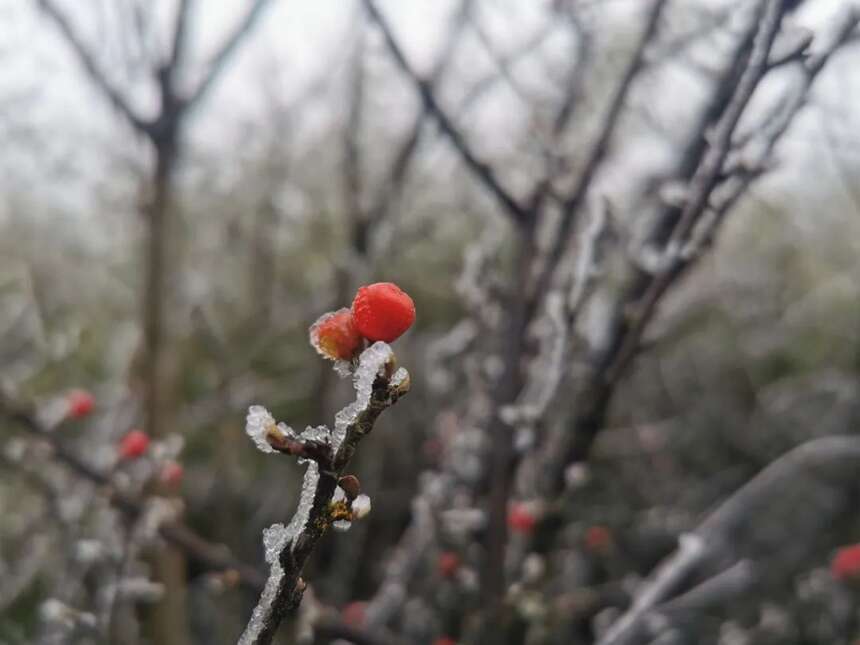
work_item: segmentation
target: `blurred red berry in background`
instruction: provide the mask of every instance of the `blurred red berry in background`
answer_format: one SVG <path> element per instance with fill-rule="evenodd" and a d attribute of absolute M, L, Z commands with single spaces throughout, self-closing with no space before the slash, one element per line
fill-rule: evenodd
<path fill-rule="evenodd" d="M 122 459 L 134 459 L 143 455 L 147 450 L 149 446 L 150 440 L 149 436 L 143 431 L 135 428 L 125 435 L 119 443 L 119 454 Z"/>
<path fill-rule="evenodd" d="M 461 564 L 461 560 L 458 554 L 452 551 L 444 551 L 439 556 L 437 564 L 437 568 L 440 575 L 444 577 L 453 577 L 458 570 Z"/>
<path fill-rule="evenodd" d="M 531 533 L 534 529 L 537 523 L 536 516 L 529 510 L 527 506 L 521 503 L 514 503 L 510 505 L 507 521 L 509 529 L 514 532 L 521 533 Z"/>
<path fill-rule="evenodd" d="M 433 641 L 433 645 L 456 645 L 456 641 L 450 637 L 446 636 L 443 636 L 438 638 Z"/>
<path fill-rule="evenodd" d="M 354 323 L 359 334 L 372 341 L 393 342 L 414 324 L 416 314 L 414 303 L 410 297 L 396 285 L 392 283 L 376 283 L 359 288 L 352 304 L 352 311 Z"/>
<path fill-rule="evenodd" d="M 840 548 L 836 553 L 831 562 L 831 572 L 834 578 L 841 581 L 850 580 L 856 580 L 860 581 L 860 543 L 855 545 L 847 546 Z"/>
<path fill-rule="evenodd" d="M 311 344 L 324 356 L 331 359 L 348 360 L 352 359 L 362 345 L 363 339 L 354 325 L 352 314 L 349 309 L 344 308 L 335 312 L 326 314 L 319 318 L 311 327 Z"/>
<path fill-rule="evenodd" d="M 367 603 L 362 601 L 354 601 L 349 603 L 343 608 L 341 613 L 344 623 L 353 627 L 360 627 L 364 625 L 366 618 Z"/>
<path fill-rule="evenodd" d="M 161 468 L 159 475 L 160 482 L 170 487 L 176 487 L 181 483 L 183 476 L 184 470 L 181 464 L 173 460 L 171 460 L 164 463 Z"/>
<path fill-rule="evenodd" d="M 67 413 L 67 417 L 78 419 L 86 416 L 91 413 L 94 408 L 95 400 L 92 394 L 87 391 L 80 389 L 73 389 L 66 395 Z"/>
<path fill-rule="evenodd" d="M 612 535 L 610 531 L 607 527 L 600 525 L 595 525 L 587 528 L 584 539 L 587 549 L 593 552 L 605 553 L 612 545 Z"/>

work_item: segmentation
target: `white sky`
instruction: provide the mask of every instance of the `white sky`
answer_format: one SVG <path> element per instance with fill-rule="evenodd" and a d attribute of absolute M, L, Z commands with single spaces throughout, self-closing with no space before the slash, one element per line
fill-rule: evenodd
<path fill-rule="evenodd" d="M 42 198 L 67 207 L 86 199 L 92 176 L 109 176 L 116 159 L 104 154 L 105 149 L 118 151 L 130 145 L 127 131 L 86 79 L 54 28 L 35 8 L 36 0 L 0 0 L 0 140 L 5 154 L 0 154 L 0 167 L 7 181 Z M 192 122 L 191 135 L 195 145 L 228 154 L 243 137 L 243 124 L 255 124 L 264 118 L 266 91 L 287 99 L 326 74 L 335 74 L 347 55 L 353 23 L 360 14 L 356 0 L 275 0 Z M 415 66 L 423 70 L 432 62 L 439 40 L 444 34 L 453 0 L 379 0 L 379 4 L 390 19 Z M 478 0 L 478 6 L 487 29 L 500 48 L 522 40 L 536 24 L 544 3 L 533 0 Z M 831 122 L 849 141 L 840 154 L 857 157 L 851 136 L 857 123 L 844 101 L 846 92 L 857 85 L 860 68 L 854 61 L 842 61 L 819 82 L 818 101 L 828 113 L 838 115 Z M 190 50 L 197 61 L 204 61 L 242 10 L 248 0 L 197 0 L 197 13 Z M 124 44 L 108 37 L 112 30 L 94 17 L 93 6 L 115 9 L 114 0 L 57 0 L 79 27 L 80 34 L 98 51 L 115 54 Z M 497 134 L 518 118 L 516 109 L 499 109 L 498 105 L 478 130 L 470 130 L 483 145 L 505 146 L 506 138 Z M 850 0 L 808 0 L 799 21 L 815 26 L 830 20 Z M 809 126 L 792 135 L 787 145 L 802 145 L 806 158 L 816 159 L 806 139 L 821 139 Z M 642 6 L 639 0 L 603 0 L 603 6 L 617 14 Z M 154 0 L 165 20 L 170 18 L 174 0 Z M 44 186 L 39 177 L 56 172 L 69 180 Z M 133 97 L 136 104 L 145 108 L 154 97 L 139 91 Z M 470 71 L 461 58 L 458 73 L 468 76 Z M 393 121 L 397 122 L 398 104 L 389 107 Z M 805 121 L 820 125 L 820 120 L 807 116 Z M 688 0 L 712 4 L 723 0 Z M 129 148 L 128 159 L 135 158 L 134 148 Z"/>

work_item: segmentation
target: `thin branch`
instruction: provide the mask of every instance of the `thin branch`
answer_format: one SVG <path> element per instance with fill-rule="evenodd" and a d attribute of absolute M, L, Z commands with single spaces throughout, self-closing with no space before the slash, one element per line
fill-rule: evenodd
<path fill-rule="evenodd" d="M 204 95 L 212 86 L 219 75 L 226 66 L 227 62 L 243 39 L 252 28 L 271 0 L 253 0 L 253 2 L 233 31 L 221 46 L 207 66 L 207 71 L 195 89 L 185 98 L 184 103 L 188 106 L 192 106 L 199 102 Z"/>
<path fill-rule="evenodd" d="M 687 579 L 706 563 L 731 557 L 739 545 L 733 536 L 772 503 L 775 497 L 783 495 L 789 486 L 811 480 L 824 483 L 831 487 L 856 486 L 856 474 L 860 465 L 860 436 L 832 436 L 807 442 L 787 453 L 769 465 L 734 494 L 701 522 L 694 533 L 682 537 L 679 549 L 659 566 L 650 579 L 636 592 L 633 605 L 605 634 L 597 645 L 623 645 L 641 642 L 643 623 L 648 615 L 671 597 Z M 694 607 L 695 590 L 691 590 L 666 605 L 667 610 L 682 610 L 685 606 L 692 611 Z M 753 581 L 752 577 L 742 576 L 745 584 Z M 819 508 L 822 514 L 828 509 Z"/>
<path fill-rule="evenodd" d="M 384 343 L 377 343 L 363 353 L 356 371 L 355 387 L 358 394 L 357 400 L 337 415 L 335 424 L 347 424 L 342 429 L 342 444 L 332 443 L 333 455 L 319 462 L 311 461 L 305 474 L 298 510 L 289 526 L 276 525 L 264 533 L 267 561 L 270 565 L 270 573 L 250 620 L 239 641 L 240 645 L 270 645 L 283 618 L 300 605 L 306 584 L 301 577 L 302 569 L 319 541 L 334 521 L 345 518 L 335 516 L 332 505 L 340 476 L 349 463 L 360 440 L 371 432 L 380 414 L 409 390 L 409 375 L 401 369 L 393 373 L 393 353 Z M 272 423 L 264 429 L 265 438 L 256 437 L 254 442 L 265 441 L 271 445 L 273 437 L 284 433 Z M 334 442 L 334 435 L 325 428 L 321 428 L 328 440 Z M 260 432 L 254 421 L 253 434 Z"/>
<path fill-rule="evenodd" d="M 407 60 L 401 47 L 395 38 L 390 26 L 374 4 L 373 0 L 362 0 L 369 14 L 380 28 L 387 46 L 399 68 L 409 79 L 414 86 L 426 108 L 433 114 L 442 131 L 447 137 L 463 159 L 467 166 L 480 181 L 518 224 L 525 225 L 530 216 L 526 210 L 500 183 L 493 170 L 487 163 L 480 161 L 472 150 L 463 134 L 455 126 L 437 100 L 431 83 L 420 77 Z"/>
<path fill-rule="evenodd" d="M 184 59 L 185 49 L 188 40 L 187 36 L 189 19 L 193 5 L 193 0 L 179 0 L 176 15 L 173 38 L 168 60 L 166 65 L 168 70 L 173 74 L 181 64 Z"/>
<path fill-rule="evenodd" d="M 94 467 L 82 459 L 63 442 L 30 411 L 14 405 L 0 397 L 0 416 L 17 425 L 31 434 L 47 441 L 51 446 L 55 457 L 77 475 L 108 490 L 111 503 L 124 513 L 132 517 L 137 517 L 144 511 L 144 505 L 142 501 L 112 486 L 111 478 L 108 474 Z M 226 545 L 209 542 L 195 533 L 192 529 L 179 522 L 171 522 L 160 525 L 160 530 L 162 537 L 184 550 L 189 557 L 205 568 L 217 572 L 236 571 L 242 584 L 248 588 L 256 591 L 262 588 L 264 579 L 259 570 L 234 558 Z"/>
<path fill-rule="evenodd" d="M 97 63 L 93 55 L 77 34 L 68 18 L 53 4 L 52 0 L 36 0 L 40 9 L 53 20 L 65 40 L 70 47 L 92 81 L 113 107 L 123 115 L 134 129 L 141 133 L 148 134 L 151 127 L 149 123 L 135 112 L 127 101 L 108 79 L 106 75 Z"/>
<path fill-rule="evenodd" d="M 389 167 L 385 181 L 380 188 L 377 198 L 368 213 L 368 219 L 374 224 L 384 218 L 400 190 L 414 158 L 426 123 L 432 113 L 426 104 L 422 103 L 421 109 L 416 115 L 408 134 L 404 138 Z M 475 0 L 462 0 L 459 8 L 454 17 L 452 26 L 445 44 L 429 76 L 429 83 L 434 89 L 440 84 L 443 76 L 453 60 L 459 41 L 465 30 L 466 19 Z"/>
<path fill-rule="evenodd" d="M 617 357 L 607 371 L 606 378 L 612 382 L 626 366 L 638 350 L 641 336 L 654 313 L 658 302 L 667 289 L 675 280 L 686 263 L 680 252 L 683 242 L 688 236 L 692 228 L 708 207 L 710 197 L 721 178 L 725 161 L 731 149 L 732 137 L 739 121 L 761 79 L 767 71 L 767 61 L 785 9 L 783 0 L 769 0 L 765 5 L 748 64 L 725 111 L 713 129 L 709 138 L 710 147 L 690 183 L 690 193 L 679 220 L 666 246 L 669 263 L 667 267 L 657 274 L 642 298 L 624 340 L 619 349 Z"/>
<path fill-rule="evenodd" d="M 574 188 L 563 204 L 561 222 L 555 235 L 555 240 L 531 295 L 529 306 L 528 319 L 534 315 L 539 299 L 547 290 L 552 280 L 556 268 L 565 251 L 577 214 L 585 200 L 595 175 L 609 150 L 610 144 L 620 121 L 620 117 L 630 92 L 645 63 L 645 53 L 650 43 L 655 39 L 662 14 L 668 0 L 655 0 L 633 55 L 610 102 L 597 136 Z"/>

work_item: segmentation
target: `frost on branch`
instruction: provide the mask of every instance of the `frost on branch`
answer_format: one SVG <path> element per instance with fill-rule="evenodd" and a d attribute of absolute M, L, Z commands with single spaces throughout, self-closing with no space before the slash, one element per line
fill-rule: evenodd
<path fill-rule="evenodd" d="M 262 406 L 251 406 L 247 415 L 246 432 L 260 450 L 267 453 L 284 453 L 294 455 L 307 464 L 297 509 L 289 525 L 275 524 L 264 531 L 263 540 L 270 573 L 260 599 L 240 640 L 240 645 L 256 645 L 270 642 L 282 617 L 300 603 L 305 585 L 300 576 L 304 563 L 328 527 L 347 530 L 353 521 L 365 516 L 370 511 L 370 499 L 356 490 L 349 495 L 337 484 L 360 439 L 371 431 L 378 415 L 409 390 L 409 373 L 403 368 L 395 369 L 395 357 L 389 345 L 380 341 L 363 350 L 356 363 L 345 363 L 351 367 L 356 399 L 336 414 L 334 431 L 325 426 L 309 427 L 300 434 L 285 424 L 276 422 L 273 416 Z"/>
<path fill-rule="evenodd" d="M 248 413 L 246 419 L 246 432 L 255 444 L 259 450 L 265 453 L 272 453 L 276 452 L 269 442 L 267 438 L 269 434 L 276 426 L 274 418 L 267 409 L 259 405 L 254 405 L 249 407 Z"/>

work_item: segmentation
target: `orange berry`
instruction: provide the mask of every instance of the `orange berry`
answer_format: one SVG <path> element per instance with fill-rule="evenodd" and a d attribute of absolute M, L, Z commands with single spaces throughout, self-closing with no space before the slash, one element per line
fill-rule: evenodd
<path fill-rule="evenodd" d="M 359 288 L 352 304 L 352 313 L 355 326 L 359 333 L 370 341 L 393 342 L 414 324 L 416 314 L 414 303 L 410 297 L 396 285 L 392 283 L 376 283 Z"/>
<path fill-rule="evenodd" d="M 337 311 L 324 314 L 310 327 L 310 341 L 320 354 L 330 359 L 337 360 L 351 360 L 363 343 L 363 338 L 356 329 L 350 309 L 343 308 Z"/>

